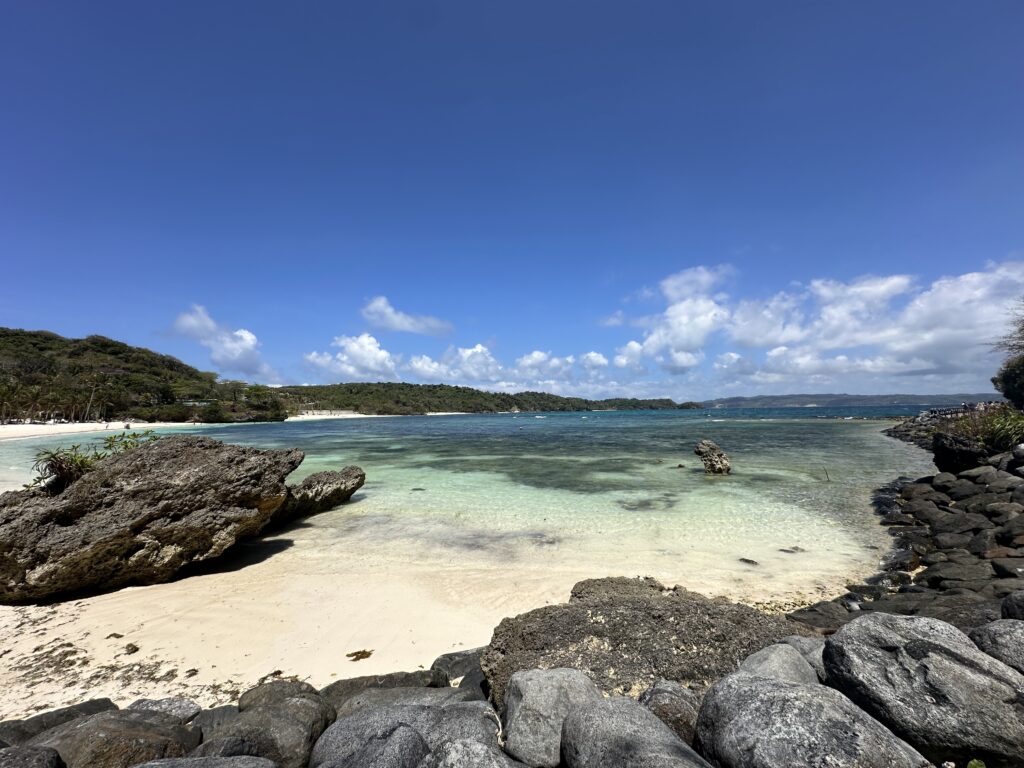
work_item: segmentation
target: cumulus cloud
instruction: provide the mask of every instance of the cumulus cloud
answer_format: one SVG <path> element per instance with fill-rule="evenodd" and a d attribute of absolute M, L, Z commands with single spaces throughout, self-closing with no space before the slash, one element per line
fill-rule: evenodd
<path fill-rule="evenodd" d="M 202 305 L 192 305 L 190 310 L 179 315 L 174 322 L 174 332 L 198 342 L 210 351 L 210 359 L 219 372 L 245 375 L 264 382 L 276 382 L 279 378 L 274 369 L 263 360 L 258 339 L 251 331 L 243 328 L 233 330 L 216 322 Z"/>
<path fill-rule="evenodd" d="M 377 339 L 370 334 L 364 333 L 357 336 L 337 336 L 331 345 L 340 349 L 336 353 L 322 352 L 310 352 L 304 358 L 309 365 L 322 373 L 338 377 L 345 380 L 366 381 L 397 378 L 397 370 L 401 358 L 383 349 Z"/>
<path fill-rule="evenodd" d="M 557 378 L 567 378 L 571 373 L 575 360 L 574 356 L 559 357 L 543 351 L 536 350 L 519 358 L 516 362 L 516 377 L 530 379 Z"/>
<path fill-rule="evenodd" d="M 485 345 L 479 343 L 471 347 L 450 349 L 441 360 L 435 360 L 426 355 L 412 357 L 407 370 L 423 380 L 451 383 L 494 383 L 502 379 L 505 373 L 504 368 Z"/>
<path fill-rule="evenodd" d="M 363 317 L 374 326 L 388 330 L 427 335 L 442 335 L 452 331 L 452 325 L 448 322 L 432 316 L 407 314 L 393 307 L 387 298 L 383 296 L 377 296 L 371 300 L 363 307 L 362 312 Z"/>
<path fill-rule="evenodd" d="M 584 354 L 580 357 L 580 363 L 583 368 L 590 372 L 596 371 L 607 368 L 609 364 L 607 357 L 600 353 L 595 351 L 591 351 Z"/>
<path fill-rule="evenodd" d="M 732 299 L 720 289 L 735 272 L 730 266 L 694 267 L 669 276 L 659 284 L 667 306 L 660 315 L 650 317 L 643 336 L 619 348 L 613 362 L 617 367 L 639 372 L 645 361 L 652 361 L 671 374 L 687 374 L 703 364 L 707 348 L 730 342 L 741 350 L 719 353 L 709 368 L 726 383 L 772 384 L 780 391 L 792 386 L 824 385 L 871 390 L 899 388 L 931 388 L 984 387 L 998 362 L 989 343 L 1006 331 L 1009 307 L 1024 293 L 1024 262 L 987 263 L 983 269 L 924 283 L 907 274 L 870 275 L 847 281 L 818 278 L 765 298 Z"/>

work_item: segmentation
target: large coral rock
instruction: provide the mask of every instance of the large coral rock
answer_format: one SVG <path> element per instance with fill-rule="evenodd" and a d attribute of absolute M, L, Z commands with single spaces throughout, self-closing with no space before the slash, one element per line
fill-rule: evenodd
<path fill-rule="evenodd" d="M 96 468 L 55 497 L 36 490 L 0 494 L 0 602 L 30 601 L 83 590 L 168 581 L 186 564 L 217 557 L 238 540 L 259 533 L 289 496 L 284 480 L 301 462 L 304 454 L 300 450 L 272 451 L 229 445 L 204 437 L 173 435 L 103 461 Z"/>
<path fill-rule="evenodd" d="M 729 474 L 731 470 L 731 462 L 728 455 L 714 442 L 703 438 L 695 447 L 694 452 L 702 461 L 707 474 Z"/>
<path fill-rule="evenodd" d="M 521 670 L 564 667 L 584 671 L 602 691 L 638 695 L 662 678 L 702 688 L 733 670 L 746 656 L 793 633 L 794 623 L 721 598 L 712 599 L 679 587 L 667 589 L 655 580 L 617 577 L 582 581 L 574 586 L 569 603 L 543 607 L 500 622 L 480 662 L 491 689 L 491 699 L 498 707 L 504 704 L 509 677 Z"/>
<path fill-rule="evenodd" d="M 272 521 L 275 524 L 282 524 L 294 519 L 330 510 L 349 500 L 354 493 L 362 487 L 365 481 L 365 472 L 359 466 L 348 466 L 339 471 L 321 471 L 308 476 L 297 485 L 290 488 L 290 494 L 285 504 L 276 512 Z"/>

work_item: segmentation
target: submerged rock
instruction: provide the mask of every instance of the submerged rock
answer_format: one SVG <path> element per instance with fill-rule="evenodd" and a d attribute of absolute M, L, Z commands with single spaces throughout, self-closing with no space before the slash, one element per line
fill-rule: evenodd
<path fill-rule="evenodd" d="M 267 451 L 224 444 L 206 437 L 171 436 L 99 462 L 96 468 L 55 497 L 38 491 L 16 491 L 0 495 L 0 602 L 36 600 L 83 590 L 168 581 L 186 564 L 215 558 L 240 539 L 258 534 L 288 497 L 285 479 L 303 460 L 302 451 Z"/>
<path fill-rule="evenodd" d="M 668 589 L 653 579 L 613 578 L 586 580 L 575 585 L 568 604 L 546 606 L 500 622 L 480 662 L 490 685 L 492 702 L 502 707 L 508 680 L 518 670 L 564 667 L 582 670 L 603 692 L 639 695 L 661 677 L 700 689 L 737 668 L 739 662 L 751 653 L 797 632 L 801 627 L 781 617 L 767 615 L 755 609 L 719 598 L 712 599 L 679 587 Z"/>
<path fill-rule="evenodd" d="M 717 444 L 710 440 L 703 439 L 695 446 L 694 453 L 702 460 L 706 474 L 729 474 L 731 470 L 731 463 L 728 456 Z"/>

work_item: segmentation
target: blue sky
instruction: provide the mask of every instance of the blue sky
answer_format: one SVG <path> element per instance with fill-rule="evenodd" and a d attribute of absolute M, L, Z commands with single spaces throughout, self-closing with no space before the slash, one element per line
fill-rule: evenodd
<path fill-rule="evenodd" d="M 277 383 L 358 380 L 446 381 L 494 389 L 536 389 L 588 395 L 666 395 L 681 399 L 774 392 L 936 392 L 984 389 L 999 360 L 985 344 L 1006 329 L 1007 308 L 1024 290 L 1024 4 L 1017 2 L 475 2 L 434 3 L 66 2 L 0 3 L 0 256 L 4 266 L 0 324 L 77 336 L 98 333 L 153 348 L 222 374 Z"/>

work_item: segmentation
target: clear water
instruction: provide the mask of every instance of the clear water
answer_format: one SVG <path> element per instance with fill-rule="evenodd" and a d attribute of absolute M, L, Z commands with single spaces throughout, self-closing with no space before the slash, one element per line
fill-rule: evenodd
<path fill-rule="evenodd" d="M 870 509 L 870 491 L 900 474 L 921 475 L 934 471 L 927 453 L 879 434 L 888 422 L 859 420 L 895 411 L 889 408 L 731 410 L 470 415 L 307 421 L 194 429 L 226 441 L 270 448 L 300 447 L 308 456 L 296 476 L 357 463 L 367 472 L 367 484 L 348 506 L 309 519 L 290 535 L 306 555 L 328 567 L 342 557 L 346 567 L 371 573 L 415 566 L 425 569 L 468 569 L 478 573 L 560 573 L 581 576 L 644 575 L 734 597 L 784 599 L 836 592 L 850 579 L 873 570 L 889 540 Z M 0 442 L 0 488 L 26 480 L 33 453 L 41 447 L 87 439 L 53 438 Z M 716 441 L 733 459 L 733 475 L 708 478 L 692 449 L 702 437 Z"/>

